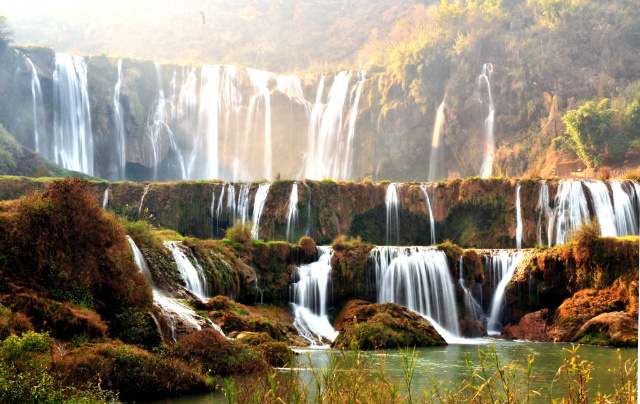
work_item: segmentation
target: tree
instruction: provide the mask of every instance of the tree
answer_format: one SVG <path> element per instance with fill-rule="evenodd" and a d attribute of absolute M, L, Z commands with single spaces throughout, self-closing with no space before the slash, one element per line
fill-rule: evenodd
<path fill-rule="evenodd" d="M 600 165 L 602 161 L 600 154 L 605 152 L 605 145 L 609 142 L 609 138 L 611 134 L 611 126 L 612 118 L 616 111 L 609 108 L 610 99 L 604 99 L 596 105 L 594 101 L 590 101 L 581 106 L 576 110 L 568 111 L 562 119 L 566 126 L 566 135 L 562 139 L 568 147 L 574 151 L 578 156 L 588 167 L 592 167 Z"/>

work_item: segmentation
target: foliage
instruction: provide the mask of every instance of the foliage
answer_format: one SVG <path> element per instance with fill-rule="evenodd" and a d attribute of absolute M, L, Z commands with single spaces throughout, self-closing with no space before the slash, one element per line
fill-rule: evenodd
<path fill-rule="evenodd" d="M 298 244 L 304 251 L 306 257 L 313 257 L 316 253 L 316 244 L 314 240 L 310 237 L 303 237 L 299 240 Z"/>
<path fill-rule="evenodd" d="M 253 224 L 250 222 L 243 222 L 238 219 L 235 221 L 234 226 L 226 230 L 226 238 L 237 242 L 245 246 L 249 246 L 253 238 L 251 233 Z"/>
<path fill-rule="evenodd" d="M 198 367 L 202 372 L 207 374 L 222 375 L 252 373 L 264 369 L 265 364 L 260 353 L 253 348 L 233 340 L 228 340 L 215 330 L 211 329 L 203 329 L 187 336 L 180 341 L 173 350 L 174 355 Z"/>
<path fill-rule="evenodd" d="M 594 101 L 589 101 L 576 110 L 568 111 L 563 118 L 563 122 L 565 123 L 568 136 L 563 138 L 568 147 L 572 149 L 583 161 L 589 167 L 599 166 L 602 162 L 600 155 L 603 151 L 611 130 L 611 121 L 615 111 L 609 108 L 610 99 L 604 99 L 596 105 Z"/>
<path fill-rule="evenodd" d="M 48 355 L 53 339 L 46 333 L 40 334 L 32 332 L 27 332 L 21 337 L 13 335 L 0 343 L 0 402 L 10 404 L 32 403 L 53 404 L 73 403 L 72 404 L 106 403 L 108 396 L 106 391 L 100 390 L 96 384 L 85 386 L 80 390 L 61 382 L 55 373 L 48 370 Z"/>
<path fill-rule="evenodd" d="M 0 174 L 7 174 L 11 173 L 11 170 L 16 168 L 16 159 L 17 159 L 23 156 L 22 148 L 18 142 L 10 135 L 2 125 L 0 125 Z M 2 50 L 2 15 L 0 15 L 0 53 Z"/>
<path fill-rule="evenodd" d="M 51 182 L 43 194 L 37 192 L 22 199 L 14 207 L 12 213 L 13 220 L 6 223 L 5 234 L 10 235 L 0 247 L 5 259 L 0 265 L 5 275 L 31 288 L 46 288 L 53 299 L 72 302 L 82 307 L 94 309 L 107 321 L 118 323 L 118 315 L 122 315 L 130 309 L 140 312 L 148 311 L 151 303 L 151 289 L 135 264 L 122 226 L 115 217 L 101 209 L 91 192 L 92 185 L 86 180 L 67 178 Z"/>

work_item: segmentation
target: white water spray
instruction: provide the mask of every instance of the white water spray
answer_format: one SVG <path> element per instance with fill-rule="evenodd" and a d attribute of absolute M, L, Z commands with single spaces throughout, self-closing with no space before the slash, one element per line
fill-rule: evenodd
<path fill-rule="evenodd" d="M 398 194 L 398 184 L 394 183 L 390 183 L 387 188 L 385 200 L 386 212 L 386 244 L 390 246 L 390 237 L 391 229 L 395 228 L 395 240 L 396 245 L 400 245 L 400 219 L 399 215 L 400 201 Z"/>
<path fill-rule="evenodd" d="M 259 186 L 255 196 L 254 202 L 253 219 L 252 236 L 255 240 L 259 239 L 259 232 L 260 220 L 271 184 L 269 183 L 263 183 L 259 185 Z"/>
<path fill-rule="evenodd" d="M 443 177 L 440 171 L 440 168 L 443 163 L 442 158 L 443 153 L 440 147 L 440 139 L 443 127 L 444 127 L 444 111 L 445 103 L 444 99 L 437 111 L 436 117 L 433 130 L 431 150 L 429 166 L 428 181 L 433 182 Z"/>
<path fill-rule="evenodd" d="M 293 238 L 295 237 L 298 225 L 298 211 L 297 207 L 298 201 L 298 189 L 297 182 L 293 182 L 292 189 L 289 201 L 287 217 L 287 222 L 286 235 L 285 240 L 290 243 L 294 242 Z"/>
<path fill-rule="evenodd" d="M 480 174 L 482 178 L 489 178 L 492 174 L 492 169 L 495 153 L 494 125 L 495 115 L 495 107 L 493 101 L 491 89 L 491 82 L 493 70 L 493 67 L 491 63 L 485 63 L 482 68 L 482 72 L 478 79 L 478 90 L 479 94 L 483 90 L 483 86 L 486 87 L 486 91 L 488 99 L 488 113 L 484 121 L 483 130 L 485 138 L 485 154 L 483 163 Z"/>

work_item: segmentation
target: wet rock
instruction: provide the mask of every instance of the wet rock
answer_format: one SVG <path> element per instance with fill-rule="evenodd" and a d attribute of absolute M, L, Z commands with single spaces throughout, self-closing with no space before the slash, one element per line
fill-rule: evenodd
<path fill-rule="evenodd" d="M 461 335 L 467 338 L 476 338 L 483 337 L 487 336 L 487 332 L 485 327 L 481 321 L 475 320 L 472 318 L 466 318 L 459 321 Z"/>

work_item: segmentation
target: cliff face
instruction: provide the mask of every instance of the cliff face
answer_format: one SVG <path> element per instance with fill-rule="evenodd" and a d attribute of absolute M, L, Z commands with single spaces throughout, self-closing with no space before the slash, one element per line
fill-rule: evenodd
<path fill-rule="evenodd" d="M 404 183 L 394 185 L 398 197 L 399 245 L 431 245 L 431 221 L 425 198 L 425 191 L 432 207 L 436 244 L 448 239 L 463 247 L 490 248 L 513 248 L 516 244 L 517 211 L 516 206 L 516 181 L 467 179 L 432 184 Z M 168 183 L 94 182 L 94 195 L 101 202 L 108 188 L 108 208 L 131 219 L 143 218 L 158 226 L 174 230 L 182 234 L 202 238 L 222 238 L 225 230 L 233 225 L 234 218 L 240 219 L 244 212 L 247 221 L 253 220 L 255 200 L 260 183 L 240 184 L 213 182 L 182 182 Z M 328 244 L 339 235 L 360 236 L 364 241 L 379 245 L 386 245 L 388 230 L 391 235 L 388 243 L 396 244 L 394 218 L 388 228 L 385 199 L 390 185 L 386 183 L 360 183 L 308 180 L 298 183 L 297 220 L 290 220 L 290 240 L 295 241 L 305 234 L 310 235 L 319 245 Z M 270 184 L 260 219 L 259 238 L 267 240 L 285 240 L 293 181 L 277 181 Z M 548 220 L 538 206 L 542 182 L 523 179 L 520 183 L 520 201 L 522 224 L 522 247 L 533 247 L 538 241 L 538 231 L 542 232 L 543 243 L 547 242 Z M 0 179 L 0 199 L 15 199 L 33 190 L 43 190 L 47 182 L 11 177 Z M 549 191 L 549 200 L 553 202 L 558 191 L 558 181 L 544 181 Z M 623 183 L 630 191 L 630 206 L 637 211 L 637 199 L 632 188 L 634 182 Z M 592 212 L 596 211 L 591 195 L 586 193 L 582 202 Z M 610 194 L 612 183 L 601 183 Z M 395 215 L 393 207 L 389 214 Z M 230 194 L 234 195 L 230 205 Z"/>

